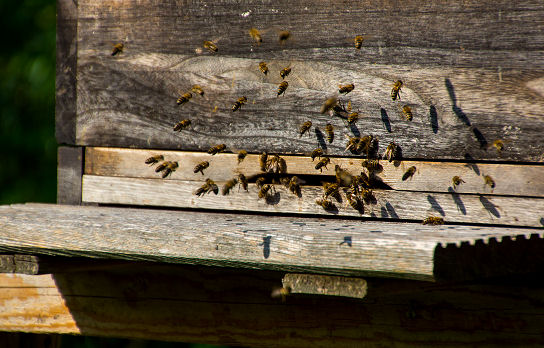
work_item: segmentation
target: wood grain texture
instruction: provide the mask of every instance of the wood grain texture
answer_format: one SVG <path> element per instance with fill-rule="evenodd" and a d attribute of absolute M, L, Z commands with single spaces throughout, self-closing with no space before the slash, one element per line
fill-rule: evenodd
<path fill-rule="evenodd" d="M 537 162 L 544 160 L 541 135 L 544 130 L 544 43 L 541 36 L 544 7 L 538 2 L 487 1 L 474 3 L 440 1 L 429 4 L 425 1 L 334 4 L 296 2 L 265 4 L 255 2 L 235 3 L 178 3 L 171 1 L 142 5 L 132 1 L 110 4 L 86 1 L 79 3 L 78 32 L 78 110 L 77 143 L 81 145 L 195 150 L 206 150 L 211 144 L 223 142 L 231 148 L 243 148 L 253 152 L 308 153 L 320 142 L 312 130 L 311 137 L 298 137 L 297 130 L 302 122 L 310 120 L 322 131 L 328 121 L 337 127 L 336 141 L 327 147 L 331 154 L 343 155 L 346 134 L 358 133 L 378 135 L 383 145 L 393 140 L 401 145 L 405 158 L 464 159 L 467 154 L 475 159 Z M 339 83 L 354 83 L 356 87 L 348 96 L 363 118 L 353 127 L 346 127 L 343 120 L 319 113 L 323 101 L 335 94 Z M 202 85 L 206 92 L 205 97 L 195 96 L 185 106 L 176 106 L 177 92 L 186 90 L 194 84 Z M 280 69 L 289 65 L 293 67 L 285 97 L 276 98 Z M 405 81 L 401 102 L 393 102 L 390 97 L 391 85 L 397 78 Z M 252 45 L 247 30 L 253 26 L 262 29 L 265 41 L 259 46 Z M 198 53 L 203 40 L 216 39 L 219 46 L 218 54 Z M 405 103 L 412 104 L 415 114 L 413 122 L 400 120 L 400 107 Z M 193 127 L 179 134 L 172 131 L 173 125 L 185 117 L 193 120 Z M 276 43 L 276 29 L 290 29 L 294 38 L 282 45 Z M 363 31 L 370 36 L 359 52 L 349 40 Z M 120 41 L 127 43 L 124 53 L 111 58 L 111 45 Z M 231 112 L 231 105 L 244 94 L 250 101 L 236 113 Z M 505 150 L 499 153 L 488 146 L 496 139 L 506 140 Z M 257 68 L 261 60 L 268 62 L 271 73 L 265 77 Z"/>
<path fill-rule="evenodd" d="M 418 191 L 460 193 L 475 193 L 489 195 L 506 195 L 544 197 L 544 165 L 516 165 L 485 163 L 467 163 L 404 161 L 399 165 L 382 160 L 383 171 L 376 175 L 386 184 L 397 191 Z M 206 153 L 190 152 L 89 147 L 85 149 L 85 174 L 105 176 L 144 178 L 157 178 L 161 176 L 143 162 L 148 158 L 159 154 L 165 156 L 165 160 L 176 161 L 181 165 L 170 177 L 171 179 L 200 182 L 208 177 L 219 182 L 229 180 L 241 173 L 249 177 L 261 174 L 258 155 L 248 155 L 242 163 L 238 163 L 236 154 L 219 154 L 212 156 Z M 320 173 L 315 167 L 317 160 L 312 162 L 310 157 L 283 155 L 287 165 L 287 173 L 291 175 L 319 175 Z M 331 163 L 321 174 L 326 175 L 336 175 L 334 170 L 336 163 L 356 176 L 363 170 L 360 158 L 331 158 Z M 193 172 L 194 167 L 202 161 L 209 161 L 210 167 L 205 170 L 205 175 Z M 401 181 L 403 174 L 411 166 L 416 166 L 418 171 L 411 180 Z M 484 185 L 483 175 L 491 175 L 497 186 L 492 190 Z M 451 179 L 455 175 L 460 176 L 465 182 L 453 190 Z"/>
<path fill-rule="evenodd" d="M 291 294 L 307 294 L 348 297 L 363 299 L 367 294 L 367 284 L 366 280 L 359 278 L 335 276 L 331 276 L 306 274 L 287 273 L 282 280 L 283 288 L 288 290 Z"/>
<path fill-rule="evenodd" d="M 0 328 L 7 331 L 46 332 L 68 333 L 96 336 L 124 337 L 256 347 L 323 347 L 368 346 L 423 347 L 473 345 L 488 347 L 507 344 L 514 346 L 540 346 L 543 340 L 541 329 L 543 324 L 541 296 L 541 283 L 529 284 L 523 282 L 455 285 L 431 287 L 420 282 L 381 282 L 380 292 L 370 292 L 364 300 L 296 295 L 288 297 L 285 303 L 270 298 L 271 289 L 281 283 L 281 274 L 274 272 L 229 270 L 206 267 L 179 267 L 149 266 L 144 268 L 132 267 L 116 271 L 33 276 L 25 275 L 0 275 Z M 411 289 L 405 293 L 398 293 L 398 288 Z M 370 279 L 369 288 L 375 283 Z"/>
<path fill-rule="evenodd" d="M 84 152 L 82 147 L 70 147 L 62 146 L 58 148 L 57 187 L 57 204 L 68 204 L 77 205 L 81 204 L 82 176 L 84 161 Z"/>
<path fill-rule="evenodd" d="M 266 199 L 258 199 L 259 188 L 254 184 L 249 184 L 249 192 L 234 188 L 228 196 L 210 194 L 199 197 L 193 194 L 204 182 L 172 180 L 111 177 L 83 175 L 82 202 L 94 203 L 211 209 L 247 212 L 291 213 L 298 214 L 383 218 L 395 220 L 404 219 L 421 221 L 430 216 L 441 216 L 448 222 L 497 224 L 519 226 L 543 227 L 544 199 L 481 195 L 463 195 L 457 194 L 383 190 L 374 190 L 375 203 L 366 204 L 362 214 L 351 207 L 347 202 L 345 195 L 341 194 L 341 201 L 331 199 L 336 206 L 327 212 L 315 202 L 323 197 L 323 188 L 314 186 L 302 187 L 302 196 L 298 198 L 281 185 L 275 185 L 276 193 Z M 221 187 L 225 182 L 215 182 Z"/>
<path fill-rule="evenodd" d="M 30 255 L 0 255 L 0 273 L 10 273 L 33 274 L 37 274 L 39 266 L 38 265 L 38 257 Z"/>
<path fill-rule="evenodd" d="M 0 207 L 0 250 L 4 252 L 135 260 L 212 265 L 247 268 L 357 276 L 366 275 L 427 280 L 434 280 L 434 254 L 436 246 L 467 241 L 469 245 L 476 240 L 500 239 L 505 236 L 514 237 L 520 235 L 542 234 L 540 229 L 456 226 L 426 226 L 408 223 L 366 222 L 355 220 L 336 220 L 296 217 L 269 217 L 235 214 L 167 211 L 121 208 L 49 205 L 15 205 Z M 508 262 L 516 257 L 527 258 L 527 254 L 513 255 L 502 262 Z M 449 260 L 447 256 L 441 260 L 447 268 Z"/>

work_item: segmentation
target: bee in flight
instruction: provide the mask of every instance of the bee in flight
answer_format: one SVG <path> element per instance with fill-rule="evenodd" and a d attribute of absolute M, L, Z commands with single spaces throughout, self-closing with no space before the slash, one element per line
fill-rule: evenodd
<path fill-rule="evenodd" d="M 207 161 L 203 161 L 195 166 L 194 171 L 195 174 L 199 172 L 201 172 L 202 175 L 204 175 L 204 170 L 209 167 L 209 162 Z"/>
<path fill-rule="evenodd" d="M 327 99 L 323 105 L 322 104 L 321 111 L 319 111 L 323 114 L 332 109 L 338 104 L 338 102 L 337 98 L 333 97 Z"/>
<path fill-rule="evenodd" d="M 284 44 L 291 36 L 291 33 L 289 31 L 285 30 L 281 31 L 278 34 L 280 44 Z"/>
<path fill-rule="evenodd" d="M 191 121 L 187 119 L 186 119 L 179 122 L 175 125 L 174 124 L 173 130 L 176 131 L 180 132 L 184 129 L 191 125 Z"/>
<path fill-rule="evenodd" d="M 244 174 L 239 174 L 238 177 L 238 181 L 240 186 L 242 186 L 244 190 L 248 191 L 248 180 Z"/>
<path fill-rule="evenodd" d="M 203 47 L 209 50 L 209 51 L 214 53 L 218 51 L 218 47 L 217 46 L 214 42 L 210 41 L 204 41 L 203 43 Z"/>
<path fill-rule="evenodd" d="M 354 40 L 356 50 L 357 49 L 361 49 L 363 41 L 364 41 L 364 37 L 360 35 L 357 35 Z"/>
<path fill-rule="evenodd" d="M 251 28 L 249 31 L 249 34 L 252 39 L 258 44 L 262 43 L 262 38 L 261 34 L 259 30 L 255 28 Z"/>
<path fill-rule="evenodd" d="M 291 68 L 289 67 L 287 67 L 285 68 L 280 71 L 280 75 L 282 79 L 284 79 L 290 74 L 291 70 Z"/>
<path fill-rule="evenodd" d="M 227 195 L 229 194 L 231 189 L 238 183 L 238 180 L 235 178 L 232 179 L 226 182 L 222 189 L 222 195 Z"/>
<path fill-rule="evenodd" d="M 152 166 L 157 163 L 164 160 L 164 156 L 162 155 L 156 155 L 151 157 L 150 157 L 145 160 L 145 163 L 150 165 L 151 166 Z"/>
<path fill-rule="evenodd" d="M 484 175 L 483 177 L 484 181 L 484 188 L 486 184 L 488 186 L 492 189 L 494 189 L 496 185 L 495 184 L 494 180 L 488 175 Z"/>
<path fill-rule="evenodd" d="M 342 94 L 346 94 L 350 92 L 354 89 L 354 84 L 349 84 L 345 85 L 339 85 L 339 93 Z"/>
<path fill-rule="evenodd" d="M 217 195 L 219 191 L 218 187 L 213 180 L 207 178 L 205 184 L 196 190 L 194 194 L 198 196 L 200 196 L 205 193 L 209 193 L 212 192 Z"/>
<path fill-rule="evenodd" d="M 312 162 L 318 157 L 321 158 L 323 155 L 324 154 L 322 149 L 320 148 L 315 148 L 317 149 L 313 150 L 311 154 Z"/>
<path fill-rule="evenodd" d="M 327 157 L 322 157 L 319 162 L 316 164 L 315 168 L 316 170 L 320 170 L 322 173 L 323 168 L 327 168 L 327 166 L 330 162 L 330 159 Z"/>
<path fill-rule="evenodd" d="M 288 82 L 286 81 L 284 81 L 280 83 L 278 87 L 277 96 L 279 96 L 285 92 L 288 87 Z"/>
<path fill-rule="evenodd" d="M 422 221 L 423 226 L 424 225 L 428 224 L 431 225 L 440 225 L 444 224 L 444 219 L 441 217 L 437 217 L 431 216 L 426 218 Z"/>
<path fill-rule="evenodd" d="M 403 82 L 401 80 L 397 80 L 394 84 L 392 88 L 391 95 L 392 100 L 395 101 L 398 97 L 399 101 L 401 99 L 400 96 L 401 87 L 403 86 Z"/>
<path fill-rule="evenodd" d="M 162 172 L 162 178 L 166 178 L 168 176 L 178 168 L 178 162 L 166 161 L 162 163 L 155 169 L 155 172 Z"/>
<path fill-rule="evenodd" d="M 334 197 L 338 199 L 340 193 L 339 192 L 339 185 L 336 183 L 329 183 L 325 182 L 323 185 L 323 194 L 324 198 L 329 198 L 330 196 Z"/>
<path fill-rule="evenodd" d="M 193 85 L 191 89 L 192 92 L 195 93 L 199 94 L 200 96 L 204 96 L 204 91 L 201 86 L 197 85 Z"/>
<path fill-rule="evenodd" d="M 261 188 L 265 183 L 266 179 L 264 177 L 261 177 L 257 178 L 255 183 L 258 188 Z"/>
<path fill-rule="evenodd" d="M 339 165 L 335 165 L 335 171 L 336 183 L 341 186 L 346 187 L 350 186 L 354 183 L 355 179 L 349 172 L 344 169 L 342 169 Z"/>
<path fill-rule="evenodd" d="M 504 148 L 504 142 L 502 140 L 498 139 L 499 140 L 495 140 L 492 144 L 493 147 L 495 147 L 498 153 L 502 152 Z"/>
<path fill-rule="evenodd" d="M 240 164 L 246 157 L 248 153 L 246 152 L 248 151 L 242 150 L 240 151 L 239 152 L 237 157 L 238 159 L 238 164 Z"/>
<path fill-rule="evenodd" d="M 390 142 L 386 149 L 385 153 L 384 154 L 384 158 L 391 162 L 396 159 L 397 159 L 399 152 L 399 146 L 393 142 Z"/>
<path fill-rule="evenodd" d="M 269 71 L 269 69 L 266 63 L 264 61 L 259 63 L 259 69 L 263 74 L 267 75 L 267 74 Z"/>
<path fill-rule="evenodd" d="M 119 43 L 115 45 L 114 44 L 113 49 L 111 55 L 112 56 L 114 56 L 118 54 L 123 52 L 124 46 L 124 44 L 123 43 Z"/>
<path fill-rule="evenodd" d="M 212 147 L 208 150 L 208 154 L 214 155 L 218 153 L 222 152 L 226 149 L 226 145 L 224 144 L 220 144 Z"/>
<path fill-rule="evenodd" d="M 308 132 L 309 136 L 311 134 L 307 131 L 309 131 L 312 125 L 312 122 L 310 121 L 306 121 L 300 126 L 299 130 L 300 138 L 304 133 Z"/>
<path fill-rule="evenodd" d="M 247 103 L 247 98 L 244 96 L 242 96 L 236 101 L 232 107 L 232 111 L 234 112 L 241 108 L 241 106 Z"/>
<path fill-rule="evenodd" d="M 328 123 L 327 124 L 325 128 L 325 131 L 327 135 L 327 139 L 329 143 L 332 143 L 334 139 L 334 127 L 332 124 Z"/>
<path fill-rule="evenodd" d="M 259 157 L 259 162 L 261 171 L 263 171 L 263 172 L 267 170 L 268 154 L 265 152 L 263 152 Z"/>
<path fill-rule="evenodd" d="M 461 183 L 465 183 L 459 176 L 456 176 L 452 177 L 452 184 L 454 189 L 456 189 Z"/>
<path fill-rule="evenodd" d="M 413 113 L 412 108 L 408 105 L 404 105 L 402 108 L 402 112 L 403 116 L 406 120 L 411 121 L 413 120 Z"/>
<path fill-rule="evenodd" d="M 410 178 L 414 175 L 416 171 L 416 167 L 414 166 L 410 166 L 412 167 L 409 167 L 407 171 L 406 171 L 402 177 L 402 180 L 405 181 Z"/>
<path fill-rule="evenodd" d="M 177 104 L 180 105 L 181 105 L 188 102 L 192 97 L 192 94 L 189 92 L 187 92 L 180 96 L 177 100 Z"/>

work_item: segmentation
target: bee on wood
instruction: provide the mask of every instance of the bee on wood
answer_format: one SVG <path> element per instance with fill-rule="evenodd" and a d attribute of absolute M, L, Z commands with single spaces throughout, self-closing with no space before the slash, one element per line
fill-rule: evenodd
<path fill-rule="evenodd" d="M 244 174 L 239 174 L 238 176 L 238 180 L 239 184 L 244 190 L 248 191 L 248 180 Z"/>
<path fill-rule="evenodd" d="M 398 97 L 399 101 L 401 99 L 400 96 L 401 87 L 403 86 L 403 82 L 401 80 L 397 80 L 394 84 L 391 91 L 391 97 L 394 102 Z"/>
<path fill-rule="evenodd" d="M 267 170 L 268 154 L 265 152 L 263 152 L 259 157 L 259 162 L 261 171 L 265 172 Z"/>
<path fill-rule="evenodd" d="M 205 193 L 208 193 L 213 192 L 217 195 L 219 191 L 218 187 L 213 180 L 212 180 L 208 178 L 205 183 L 200 188 L 196 190 L 194 194 L 198 196 L 200 196 Z"/>
<path fill-rule="evenodd" d="M 359 137 L 348 137 L 348 141 L 346 146 L 345 151 L 349 151 L 348 150 L 353 153 L 357 153 L 357 148 L 361 140 L 361 138 Z"/>
<path fill-rule="evenodd" d="M 257 187 L 260 188 L 265 184 L 266 179 L 264 177 L 260 177 L 256 179 L 256 183 L 255 181 Z"/>
<path fill-rule="evenodd" d="M 238 110 L 243 105 L 247 102 L 247 98 L 244 96 L 242 96 L 236 101 L 232 107 L 232 111 L 234 112 Z"/>
<path fill-rule="evenodd" d="M 405 181 L 409 178 L 410 178 L 414 175 L 416 171 L 416 167 L 414 166 L 410 166 L 412 167 L 409 167 L 407 171 L 406 171 L 402 177 L 402 180 Z"/>
<path fill-rule="evenodd" d="M 291 33 L 289 31 L 285 30 L 281 31 L 278 34 L 280 44 L 284 44 L 291 36 Z"/>
<path fill-rule="evenodd" d="M 327 157 L 322 157 L 319 162 L 316 164 L 315 168 L 316 170 L 320 170 L 322 173 L 323 167 L 326 168 L 328 167 L 326 166 L 330 163 L 330 159 Z"/>
<path fill-rule="evenodd" d="M 361 172 L 360 175 L 357 176 L 357 182 L 365 188 L 369 188 L 371 187 L 370 178 L 363 172 Z"/>
<path fill-rule="evenodd" d="M 285 68 L 280 71 L 280 75 L 282 79 L 284 79 L 290 74 L 291 70 L 291 68 L 289 67 L 287 67 Z"/>
<path fill-rule="evenodd" d="M 299 133 L 300 137 L 305 133 L 308 132 L 309 136 L 311 134 L 307 131 L 309 131 L 312 125 L 312 122 L 310 121 L 306 121 L 301 125 L 299 129 Z"/>
<path fill-rule="evenodd" d="M 332 124 L 328 123 L 327 124 L 325 128 L 325 131 L 327 135 L 327 139 L 329 143 L 332 143 L 334 139 L 334 127 Z"/>
<path fill-rule="evenodd" d="M 354 40 L 356 50 L 357 49 L 361 49 L 363 41 L 364 41 L 364 37 L 360 35 L 357 35 Z"/>
<path fill-rule="evenodd" d="M 375 172 L 379 173 L 383 171 L 383 167 L 379 162 L 379 160 L 368 160 L 366 159 L 362 161 L 362 166 L 368 170 L 370 174 L 370 172 Z"/>
<path fill-rule="evenodd" d="M 459 176 L 456 176 L 452 177 L 452 184 L 454 189 L 456 189 L 461 183 L 465 183 Z"/>
<path fill-rule="evenodd" d="M 202 175 L 204 175 L 204 170 L 209 167 L 209 163 L 208 161 L 204 161 L 198 164 L 194 167 L 194 172 L 195 174 L 199 172 L 201 172 Z"/>
<path fill-rule="evenodd" d="M 386 149 L 386 150 L 384 153 L 384 158 L 391 162 L 397 158 L 399 151 L 399 147 L 394 142 L 390 142 Z"/>
<path fill-rule="evenodd" d="M 313 150 L 311 154 L 312 162 L 314 161 L 316 157 L 317 157 L 321 158 L 323 155 L 324 154 L 322 149 L 320 148 L 315 148 L 317 149 Z"/>
<path fill-rule="evenodd" d="M 208 150 L 208 154 L 214 155 L 218 153 L 222 152 L 226 149 L 226 145 L 224 144 L 220 144 L 212 147 Z"/>
<path fill-rule="evenodd" d="M 261 34 L 259 30 L 255 28 L 251 28 L 249 31 L 249 34 L 252 39 L 258 44 L 262 43 L 262 38 Z"/>
<path fill-rule="evenodd" d="M 342 94 L 346 94 L 350 92 L 354 89 L 354 84 L 348 84 L 346 85 L 338 85 L 339 89 L 339 93 Z"/>
<path fill-rule="evenodd" d="M 164 160 L 164 156 L 162 155 L 156 155 L 151 157 L 150 157 L 145 160 L 145 163 L 150 165 L 151 166 L 152 166 L 157 163 Z"/>
<path fill-rule="evenodd" d="M 360 153 L 364 151 L 368 158 L 372 154 L 377 150 L 378 142 L 378 138 L 371 135 L 367 135 L 367 136 L 362 137 L 357 145 L 355 151 L 356 149 L 355 153 Z"/>
<path fill-rule="evenodd" d="M 364 206 L 362 202 L 359 197 L 355 194 L 351 193 L 352 194 L 347 194 L 346 197 L 349 204 L 352 208 L 362 214 L 364 213 Z"/>
<path fill-rule="evenodd" d="M 372 189 L 363 189 L 361 193 L 362 199 L 363 197 L 364 202 L 368 204 L 376 200 L 375 199 Z"/>
<path fill-rule="evenodd" d="M 191 89 L 192 92 L 195 93 L 199 94 L 200 96 L 204 96 L 204 91 L 201 86 L 197 85 L 193 85 Z"/>
<path fill-rule="evenodd" d="M 284 81 L 280 83 L 278 87 L 277 96 L 279 96 L 285 92 L 288 87 L 288 82 L 286 81 Z"/>
<path fill-rule="evenodd" d="M 484 175 L 483 177 L 484 181 L 484 188 L 486 184 L 488 186 L 492 189 L 496 188 L 495 187 L 495 183 L 493 179 L 488 175 Z"/>
<path fill-rule="evenodd" d="M 232 179 L 226 182 L 222 189 L 222 195 L 227 195 L 229 194 L 231 189 L 238 183 L 238 180 L 235 178 Z"/>
<path fill-rule="evenodd" d="M 175 125 L 174 124 L 173 130 L 175 131 L 182 132 L 180 131 L 190 126 L 191 125 L 191 121 L 187 119 L 186 119 L 179 122 Z"/>
<path fill-rule="evenodd" d="M 281 173 L 285 173 L 287 170 L 287 165 L 285 160 L 278 155 L 276 154 L 271 157 L 267 162 L 264 168 L 268 171 L 269 170 L 276 174 Z"/>
<path fill-rule="evenodd" d="M 359 116 L 358 112 L 352 112 L 348 114 L 348 116 L 347 121 L 349 125 L 351 125 L 355 123 L 359 118 Z"/>
<path fill-rule="evenodd" d="M 181 105 L 188 102 L 192 97 L 192 94 L 190 92 L 186 92 L 188 93 L 185 93 L 178 98 L 176 102 L 177 102 L 178 105 Z"/>
<path fill-rule="evenodd" d="M 333 202 L 329 200 L 323 199 L 318 199 L 317 201 L 316 199 L 316 204 L 320 206 L 325 210 L 327 211 L 332 210 L 334 210 L 335 206 Z"/>
<path fill-rule="evenodd" d="M 403 116 L 406 120 L 411 121 L 413 120 L 413 113 L 412 108 L 408 105 L 404 105 L 402 108 L 402 112 Z"/>
<path fill-rule="evenodd" d="M 240 151 L 239 152 L 237 157 L 238 161 L 238 164 L 240 164 L 246 157 L 248 153 L 246 152 L 248 151 L 242 150 Z"/>
<path fill-rule="evenodd" d="M 157 172 L 162 172 L 162 178 L 166 178 L 168 176 L 178 168 L 178 162 L 166 161 L 162 163 L 154 170 Z"/>
<path fill-rule="evenodd" d="M 428 225 L 426 224 L 433 225 L 443 225 L 444 223 L 444 219 L 441 217 L 437 217 L 432 216 L 425 218 L 422 222 L 423 225 Z"/>
<path fill-rule="evenodd" d="M 288 188 L 291 192 L 299 197 L 301 196 L 301 193 L 300 180 L 297 176 L 293 176 L 289 181 L 287 186 Z"/>
<path fill-rule="evenodd" d="M 266 184 L 262 185 L 258 193 L 258 195 L 259 199 L 264 198 L 266 199 L 272 187 L 273 186 L 269 184 Z"/>
<path fill-rule="evenodd" d="M 263 74 L 267 75 L 269 71 L 269 69 L 266 63 L 264 62 L 260 62 L 259 65 L 259 69 Z"/>
<path fill-rule="evenodd" d="M 218 51 L 218 47 L 217 46 L 214 42 L 210 41 L 204 41 L 203 43 L 203 47 L 209 50 L 209 51 L 214 53 Z"/>
<path fill-rule="evenodd" d="M 323 186 L 323 192 L 324 198 L 327 198 L 331 196 L 337 198 L 339 195 L 339 185 L 336 183 L 324 183 Z"/>
<path fill-rule="evenodd" d="M 495 147 L 498 153 L 502 152 L 504 148 L 504 143 L 503 141 L 499 139 L 500 140 L 495 140 L 492 144 L 493 147 Z"/>
<path fill-rule="evenodd" d="M 330 98 L 325 101 L 325 102 L 322 106 L 320 112 L 323 114 L 332 109 L 336 106 L 338 102 L 337 98 L 333 97 Z"/>
<path fill-rule="evenodd" d="M 111 55 L 112 56 L 114 56 L 118 54 L 123 52 L 124 46 L 124 44 L 123 43 L 119 43 L 115 45 L 114 44 L 113 49 Z"/>

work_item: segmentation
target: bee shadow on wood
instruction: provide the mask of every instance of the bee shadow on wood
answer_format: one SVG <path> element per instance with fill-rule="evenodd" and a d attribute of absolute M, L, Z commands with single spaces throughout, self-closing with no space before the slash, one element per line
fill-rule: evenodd
<path fill-rule="evenodd" d="M 385 207 L 388 213 L 391 218 L 398 219 L 399 219 L 399 217 L 394 208 L 389 202 L 386 202 L 386 203 Z"/>
<path fill-rule="evenodd" d="M 281 198 L 281 196 L 279 192 L 273 192 L 275 193 L 266 196 L 265 200 L 266 204 L 272 205 L 276 205 L 280 202 Z"/>
<path fill-rule="evenodd" d="M 430 203 L 433 210 L 437 211 L 440 215 L 445 216 L 445 213 L 443 209 L 440 205 L 432 195 L 427 195 L 427 199 L 429 203 Z"/>
<path fill-rule="evenodd" d="M 384 126 L 386 130 L 390 133 L 392 132 L 392 130 L 390 120 L 386 110 L 383 108 L 380 109 L 381 115 L 381 119 Z"/>
<path fill-rule="evenodd" d="M 453 85 L 450 80 L 447 77 L 445 80 L 445 85 L 449 94 L 451 100 L 453 105 L 452 106 L 452 110 L 457 117 L 467 126 L 471 126 L 471 123 L 467 116 L 462 110 L 462 109 L 457 106 L 457 101 Z"/>
<path fill-rule="evenodd" d="M 341 245 L 345 244 L 349 246 L 350 248 L 352 245 L 352 237 L 350 236 L 345 236 L 343 241 L 338 244 Z"/>
<path fill-rule="evenodd" d="M 327 146 L 323 132 L 319 129 L 320 128 L 315 127 L 315 134 L 318 142 L 318 146 L 322 148 L 322 149 L 326 151 L 327 150 Z"/>
<path fill-rule="evenodd" d="M 267 237 L 263 237 L 263 242 L 258 246 L 263 246 L 263 256 L 266 260 L 270 255 L 270 244 L 272 236 L 265 236 Z"/>
<path fill-rule="evenodd" d="M 463 202 L 462 201 L 459 194 L 450 186 L 449 188 L 448 186 L 448 192 L 451 193 L 452 197 L 452 198 L 458 209 L 463 215 L 466 215 L 466 209 Z"/>
<path fill-rule="evenodd" d="M 484 196 L 480 196 L 479 199 L 482 204 L 487 211 L 496 217 L 499 218 L 501 217 L 500 213 L 497 209 L 495 204 L 494 204 Z"/>
<path fill-rule="evenodd" d="M 438 117 L 436 109 L 434 105 L 430 105 L 429 111 L 430 123 L 434 134 L 437 134 L 439 126 L 438 125 Z"/>
<path fill-rule="evenodd" d="M 486 139 L 482 133 L 481 133 L 477 127 L 472 127 L 472 131 L 476 139 L 479 143 L 480 144 L 480 148 L 484 149 L 487 148 L 488 143 Z"/>
<path fill-rule="evenodd" d="M 351 123 L 353 124 L 349 124 L 349 127 L 351 131 L 355 137 L 360 137 L 361 135 L 361 134 L 358 128 L 355 123 Z"/>
<path fill-rule="evenodd" d="M 465 166 L 469 167 L 471 169 L 475 172 L 475 174 L 479 176 L 480 175 L 480 171 L 478 165 L 475 163 L 467 163 Z M 475 161 L 475 160 L 469 153 L 465 153 L 464 158 L 468 161 Z"/>

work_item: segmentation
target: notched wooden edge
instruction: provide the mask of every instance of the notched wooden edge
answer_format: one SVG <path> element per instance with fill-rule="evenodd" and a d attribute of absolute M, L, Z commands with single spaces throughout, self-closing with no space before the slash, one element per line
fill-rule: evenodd
<path fill-rule="evenodd" d="M 367 282 L 365 279 L 349 277 L 306 274 L 290 273 L 285 275 L 282 280 L 283 288 L 294 294 L 311 294 L 318 295 L 337 296 L 357 298 L 361 299 L 365 297 L 367 293 Z"/>

